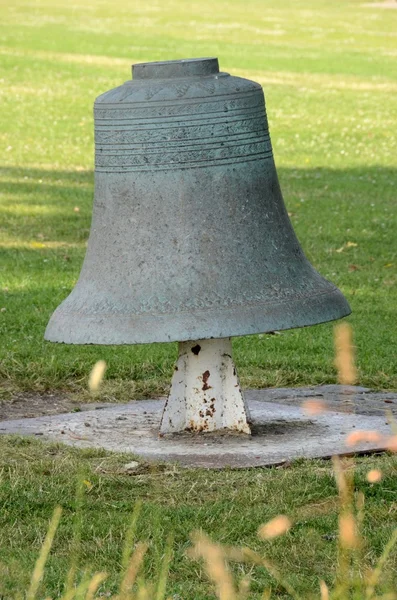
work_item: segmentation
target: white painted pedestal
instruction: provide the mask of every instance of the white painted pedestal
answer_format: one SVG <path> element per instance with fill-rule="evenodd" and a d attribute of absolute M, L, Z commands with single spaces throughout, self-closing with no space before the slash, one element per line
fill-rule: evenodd
<path fill-rule="evenodd" d="M 192 341 L 179 343 L 179 355 L 172 380 L 170 393 L 163 412 L 160 429 L 160 435 L 179 432 L 206 432 L 226 430 L 250 434 L 248 409 L 243 397 L 240 387 L 235 366 L 232 357 L 232 347 L 230 338 Z"/>

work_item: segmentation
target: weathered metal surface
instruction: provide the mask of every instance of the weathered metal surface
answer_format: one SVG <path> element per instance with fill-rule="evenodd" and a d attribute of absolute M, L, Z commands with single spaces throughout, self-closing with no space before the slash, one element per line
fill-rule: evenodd
<path fill-rule="evenodd" d="M 227 430 L 241 433 L 250 434 L 250 428 L 248 422 L 248 414 L 232 357 L 232 346 L 230 338 L 226 339 L 202 340 L 179 343 L 179 355 L 172 380 L 170 393 L 165 405 L 160 427 L 160 434 L 188 431 L 193 432 L 206 432 Z"/>
<path fill-rule="evenodd" d="M 306 326 L 339 318 L 350 313 L 348 304 L 339 290 L 320 276 L 307 261 L 291 226 L 282 198 L 272 154 L 262 88 L 258 83 L 219 72 L 216 58 L 134 65 L 133 80 L 100 96 L 95 103 L 95 138 L 96 148 L 95 197 L 91 230 L 86 256 L 77 286 L 51 317 L 45 336 L 48 340 L 68 343 L 123 344 L 219 338 Z"/>
<path fill-rule="evenodd" d="M 132 402 L 126 405 L 115 405 L 95 410 L 89 405 L 81 412 L 28 419 L 0 421 L 0 434 L 29 434 L 83 448 L 104 448 L 111 451 L 130 452 L 152 462 L 178 462 L 181 466 L 212 468 L 232 467 L 237 468 L 279 464 L 301 457 L 312 458 L 343 454 L 377 451 L 385 448 L 384 442 L 361 442 L 353 447 L 346 444 L 346 437 L 349 433 L 361 430 L 377 431 L 387 437 L 393 432 L 384 413 L 392 405 L 384 402 L 397 402 L 397 395 L 362 393 L 359 388 L 350 389 L 351 394 L 343 394 L 343 388 L 335 386 L 320 386 L 313 389 L 304 388 L 297 390 L 246 390 L 245 397 L 250 411 L 252 436 L 188 433 L 159 437 L 158 433 L 164 400 L 149 400 Z M 309 416 L 299 407 L 302 400 L 321 397 L 333 409 L 329 412 Z M 347 408 L 357 412 L 346 412 Z"/>

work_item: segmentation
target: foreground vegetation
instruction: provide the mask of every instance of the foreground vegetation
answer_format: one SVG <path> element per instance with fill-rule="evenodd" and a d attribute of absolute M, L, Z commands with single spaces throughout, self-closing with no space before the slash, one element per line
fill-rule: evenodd
<path fill-rule="evenodd" d="M 119 585 L 123 562 L 123 551 L 136 501 L 142 501 L 142 506 L 133 537 L 127 544 L 130 553 L 138 540 L 148 544 L 142 575 L 149 581 L 157 581 L 168 543 L 172 544 L 173 552 L 167 586 L 167 597 L 186 600 L 203 600 L 215 597 L 202 565 L 187 556 L 192 530 L 205 531 L 215 541 L 227 546 L 245 546 L 265 557 L 279 568 L 283 578 L 301 598 L 319 597 L 319 582 L 323 579 L 332 588 L 338 565 L 337 557 L 338 519 L 340 501 L 331 463 L 327 461 L 300 461 L 289 467 L 230 471 L 181 470 L 176 467 L 139 465 L 136 469 L 124 470 L 132 456 L 111 454 L 96 450 L 79 451 L 30 439 L 0 437 L 0 594 L 5 598 L 15 598 L 24 590 L 28 589 L 32 571 L 55 506 L 63 506 L 63 513 L 38 598 L 61 596 L 71 566 L 76 565 L 76 582 L 99 571 L 105 571 L 109 577 L 99 590 L 102 595 L 115 593 Z M 362 526 L 365 543 L 357 552 L 354 562 L 358 583 L 368 578 L 397 525 L 397 459 L 395 455 L 359 459 L 354 476 L 355 500 L 360 501 L 361 492 L 366 496 Z M 264 589 L 271 587 L 275 598 L 289 598 L 283 587 L 264 567 L 238 561 L 233 568 L 237 580 L 250 575 L 253 600 L 261 598 Z M 260 540 L 257 534 L 259 526 L 280 514 L 287 514 L 294 525 L 285 536 L 272 540 Z M 377 594 L 397 589 L 396 554 L 395 548 L 386 563 Z M 379 469 L 383 475 L 381 483 L 369 484 L 366 478 L 369 469 Z"/>
<path fill-rule="evenodd" d="M 93 134 L 92 105 L 96 96 L 129 78 L 132 61 L 218 55 L 222 69 L 258 80 L 264 85 L 278 172 L 293 224 L 311 262 L 342 289 L 352 305 L 360 384 L 397 390 L 397 368 L 394 356 L 397 275 L 396 198 L 397 67 L 395 45 L 397 11 L 369 7 L 356 0 L 333 3 L 326 0 L 284 0 L 276 5 L 268 0 L 186 3 L 176 0 L 160 4 L 155 0 L 126 4 L 120 0 L 55 2 L 17 0 L 1 6 L 1 100 L 0 126 L 2 171 L 0 313 L 0 373 L 6 398 L 15 388 L 40 390 L 62 388 L 77 392 L 84 387 L 88 372 L 97 359 L 104 358 L 109 363 L 107 396 L 119 398 L 161 393 L 169 382 L 176 353 L 175 344 L 117 348 L 59 346 L 43 342 L 43 333 L 50 314 L 73 287 L 81 266 L 90 225 L 93 190 Z M 295 385 L 335 381 L 330 324 L 269 336 L 255 336 L 234 340 L 236 359 L 244 386 Z"/>

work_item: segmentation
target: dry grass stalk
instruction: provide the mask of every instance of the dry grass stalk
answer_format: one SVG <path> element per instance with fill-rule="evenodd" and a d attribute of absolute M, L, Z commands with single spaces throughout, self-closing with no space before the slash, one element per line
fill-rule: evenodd
<path fill-rule="evenodd" d="M 370 470 L 367 474 L 367 481 L 370 483 L 376 483 L 380 482 L 382 478 L 382 474 L 380 470 L 372 469 L 374 470 Z"/>
<path fill-rule="evenodd" d="M 103 379 L 107 366 L 105 360 L 98 360 L 95 364 L 90 373 L 88 383 L 89 390 L 92 392 L 98 391 L 100 385 Z"/>
<path fill-rule="evenodd" d="M 346 444 L 349 446 L 353 446 L 363 442 L 374 443 L 378 443 L 382 442 L 382 436 L 379 432 L 372 430 L 361 430 L 350 433 L 346 438 Z"/>
<path fill-rule="evenodd" d="M 76 509 L 73 527 L 73 536 L 71 542 L 71 559 L 68 574 L 66 579 L 65 588 L 66 592 L 73 590 L 80 560 L 81 550 L 81 538 L 83 518 L 82 506 L 84 501 L 85 489 L 83 472 L 81 472 L 78 478 L 76 488 Z"/>
<path fill-rule="evenodd" d="M 356 500 L 356 514 L 357 530 L 360 532 L 362 529 L 364 523 L 365 513 L 365 498 L 364 493 L 360 491 L 360 492 L 357 493 Z"/>
<path fill-rule="evenodd" d="M 320 588 L 321 600 L 329 600 L 329 591 L 328 587 L 324 581 L 322 579 L 320 582 Z"/>
<path fill-rule="evenodd" d="M 352 497 L 352 476 L 350 471 L 348 470 L 352 468 L 353 463 L 350 459 L 346 459 L 342 462 L 338 456 L 334 456 L 332 459 L 334 472 L 339 493 L 340 501 L 342 507 L 345 507 L 351 503 Z"/>
<path fill-rule="evenodd" d="M 350 325 L 347 323 L 341 323 L 335 326 L 335 332 L 334 336 L 335 340 L 335 363 L 338 373 L 338 381 L 344 385 L 354 385 L 357 381 L 357 371 L 354 362 L 354 347 L 352 341 L 352 331 Z"/>
<path fill-rule="evenodd" d="M 290 520 L 287 516 L 283 515 L 279 515 L 265 524 L 260 527 L 258 531 L 258 536 L 262 539 L 272 539 L 279 536 L 284 534 L 291 528 L 292 524 Z"/>
<path fill-rule="evenodd" d="M 351 552 L 357 545 L 357 529 L 352 512 L 353 498 L 353 472 L 351 468 L 353 464 L 352 460 L 346 459 L 342 461 L 338 456 L 333 456 L 333 467 L 339 494 L 340 505 L 339 526 L 339 542 L 338 559 L 339 567 L 337 576 L 339 581 L 337 587 L 341 598 L 345 598 L 348 594 L 350 574 Z"/>
<path fill-rule="evenodd" d="M 358 540 L 356 522 L 354 517 L 351 512 L 344 513 L 340 514 L 339 519 L 339 537 L 341 546 L 345 548 L 352 549 L 358 547 Z"/>
<path fill-rule="evenodd" d="M 366 591 L 365 600 L 372 600 L 374 597 L 376 585 L 377 585 L 383 570 L 383 568 L 393 548 L 397 542 L 397 527 L 393 533 L 389 541 L 386 545 L 376 567 L 372 573 L 369 579 Z"/>
<path fill-rule="evenodd" d="M 90 586 L 92 580 L 95 576 L 95 574 L 93 578 L 87 577 L 83 577 L 83 580 L 77 586 L 70 589 L 66 591 L 66 593 L 62 596 L 61 600 L 75 600 L 73 599 L 79 600 L 86 599 L 86 595 Z"/>
<path fill-rule="evenodd" d="M 203 533 L 193 535 L 194 544 L 192 553 L 195 558 L 200 558 L 204 560 L 206 571 L 209 577 L 216 586 L 217 593 L 219 600 L 237 600 L 237 595 L 233 583 L 232 577 L 227 565 L 224 551 L 220 545 L 214 543 Z"/>
<path fill-rule="evenodd" d="M 106 573 L 99 572 L 94 575 L 90 581 L 88 587 L 87 592 L 85 598 L 85 600 L 93 600 L 98 589 L 100 585 L 104 582 L 107 577 Z"/>
<path fill-rule="evenodd" d="M 137 576 L 142 565 L 143 560 L 148 547 L 147 544 L 138 543 L 131 557 L 128 567 L 126 571 L 123 579 L 121 583 L 120 588 L 119 600 L 127 600 L 131 593 L 133 587 L 136 581 Z"/>
<path fill-rule="evenodd" d="M 289 595 L 296 600 L 298 600 L 299 596 L 286 580 L 282 576 L 276 567 L 267 559 L 261 556 L 252 550 L 246 547 L 240 548 L 235 548 L 225 548 L 226 555 L 229 560 L 240 563 L 246 563 L 264 567 L 277 583 L 280 587 L 284 588 Z M 264 591 L 264 598 L 270 598 L 271 589 L 269 589 Z"/>
<path fill-rule="evenodd" d="M 124 544 L 123 548 L 122 561 L 121 563 L 122 567 L 122 579 L 125 573 L 128 568 L 130 562 L 131 554 L 134 543 L 135 534 L 139 516 L 141 512 L 142 506 L 142 502 L 143 501 L 139 500 L 135 503 L 131 518 L 129 526 L 127 530 Z"/>
<path fill-rule="evenodd" d="M 138 580 L 138 589 L 136 597 L 136 600 L 153 600 L 153 592 L 151 588 L 146 586 L 143 580 Z M 115 600 L 119 600 L 118 598 L 116 599 L 112 599 Z M 130 600 L 132 600 L 132 597 L 130 597 Z"/>
<path fill-rule="evenodd" d="M 392 452 L 397 453 L 397 435 L 392 435 L 394 436 L 390 436 L 386 443 L 386 447 L 388 450 Z"/>
<path fill-rule="evenodd" d="M 250 588 L 251 580 L 249 576 L 248 575 L 244 577 L 243 577 L 239 583 L 238 588 L 238 600 L 247 600 L 249 597 Z"/>
<path fill-rule="evenodd" d="M 326 412 L 327 408 L 327 406 L 325 402 L 320 400 L 312 399 L 308 399 L 310 400 L 307 400 L 302 403 L 302 407 L 305 413 L 310 416 L 313 415 L 317 415 Z"/>
<path fill-rule="evenodd" d="M 169 571 L 169 567 L 172 559 L 173 553 L 173 540 L 170 536 L 167 541 L 166 549 L 162 563 L 161 570 L 159 578 L 155 600 L 164 600 L 165 596 L 168 575 Z"/>
<path fill-rule="evenodd" d="M 58 527 L 62 512 L 62 508 L 58 506 L 55 510 L 52 518 L 44 541 L 32 575 L 30 586 L 26 596 L 26 600 L 34 600 L 44 573 L 44 568 Z"/>

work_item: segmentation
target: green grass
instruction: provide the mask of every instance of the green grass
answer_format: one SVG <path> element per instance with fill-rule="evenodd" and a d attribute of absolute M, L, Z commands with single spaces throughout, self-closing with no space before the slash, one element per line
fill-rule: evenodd
<path fill-rule="evenodd" d="M 93 192 L 93 102 L 96 96 L 129 78 L 131 62 L 217 55 L 224 70 L 256 79 L 264 85 L 277 167 L 291 219 L 307 255 L 318 270 L 340 287 L 351 303 L 360 383 L 378 388 L 397 389 L 396 337 L 397 241 L 396 181 L 397 159 L 397 70 L 396 53 L 397 10 L 369 8 L 359 0 L 235 0 L 212 2 L 92 0 L 53 1 L 14 0 L 0 5 L 0 30 L 1 246 L 0 297 L 0 375 L 5 396 L 16 390 L 67 390 L 81 395 L 91 366 L 102 357 L 109 363 L 103 395 L 117 399 L 162 393 L 169 383 L 177 346 L 77 347 L 44 343 L 43 333 L 50 314 L 72 288 L 78 276 L 89 230 Z M 317 589 L 320 577 L 332 584 L 336 568 L 337 505 L 335 484 L 329 463 L 313 461 L 294 464 L 291 468 L 212 472 L 145 466 L 134 475 L 121 474 L 120 467 L 131 458 L 97 451 L 79 451 L 17 438 L 0 438 L 0 594 L 10 599 L 26 588 L 55 504 L 62 504 L 64 512 L 43 584 L 43 594 L 60 594 L 73 548 L 73 528 L 77 518 L 83 523 L 80 569 L 105 570 L 111 574 L 105 590 L 116 590 L 124 537 L 135 499 L 144 499 L 137 537 L 150 543 L 144 572 L 154 579 L 170 532 L 176 540 L 168 593 L 184 600 L 213 598 L 201 566 L 186 558 L 190 530 L 201 528 L 223 544 L 245 544 L 273 558 L 292 585 L 306 598 Z M 335 381 L 331 324 L 269 336 L 253 336 L 234 340 L 235 357 L 244 386 L 301 385 Z M 396 459 L 386 456 L 360 459 L 355 486 L 367 496 L 364 532 L 367 541 L 358 565 L 362 573 L 376 562 L 396 523 Z M 290 514 L 296 525 L 284 538 L 268 543 L 258 541 L 257 526 L 280 512 Z M 252 570 L 254 597 L 270 582 L 278 599 L 285 596 L 262 568 Z M 80 515 L 76 517 L 75 487 L 80 475 L 89 480 Z M 397 585 L 394 552 L 381 584 L 385 590 Z M 380 485 L 368 485 L 364 473 L 372 467 L 382 468 L 384 479 Z M 251 567 L 238 567 L 238 578 Z"/>
<path fill-rule="evenodd" d="M 70 347 L 43 342 L 43 333 L 50 314 L 72 288 L 79 274 L 89 230 L 93 192 L 93 131 L 92 108 L 94 97 L 129 78 L 131 62 L 216 54 L 224 70 L 254 78 L 264 85 L 277 166 L 288 210 L 304 250 L 317 269 L 340 287 L 352 305 L 360 383 L 378 388 L 397 389 L 397 364 L 395 359 L 397 264 L 396 168 L 397 164 L 397 67 L 395 41 L 397 10 L 365 7 L 360 1 L 286 0 L 276 3 L 267 0 L 185 3 L 181 1 L 125 3 L 120 0 L 56 2 L 14 2 L 1 5 L 0 33 L 1 77 L 1 239 L 0 308 L 1 357 L 0 372 L 4 390 L 22 389 L 39 390 L 62 388 L 77 392 L 85 387 L 87 374 L 97 359 L 105 358 L 109 364 L 107 394 L 116 397 L 151 395 L 162 392 L 168 385 L 176 352 L 175 344 L 134 347 Z M 244 386 L 300 385 L 335 381 L 332 342 L 332 323 L 273 336 L 234 339 L 235 357 Z M 346 247 L 347 241 L 358 245 Z"/>
<path fill-rule="evenodd" d="M 59 445 L 44 445 L 32 439 L 9 438 L 2 436 L 0 440 L 0 596 L 13 599 L 27 586 L 54 507 L 59 504 L 63 507 L 63 516 L 47 566 L 40 597 L 55 596 L 62 593 L 72 554 L 76 552 L 75 537 L 76 523 L 81 537 L 78 574 L 103 570 L 110 576 L 102 591 L 115 592 L 118 586 L 123 547 L 134 504 L 139 499 L 143 501 L 135 539 L 150 544 L 144 570 L 145 577 L 156 581 L 169 534 L 174 538 L 174 553 L 167 590 L 168 596 L 188 600 L 204 600 L 214 597 L 201 566 L 186 556 L 192 530 L 202 530 L 210 534 L 212 539 L 226 545 L 245 545 L 265 556 L 278 565 L 285 578 L 305 600 L 315 593 L 318 599 L 319 580 L 324 579 L 331 587 L 336 569 L 339 500 L 331 464 L 323 461 L 299 461 L 290 468 L 278 468 L 229 471 L 182 470 L 172 467 L 141 466 L 135 474 L 124 474 L 122 468 L 132 457 L 95 450 L 78 451 Z M 384 456 L 359 459 L 354 478 L 356 496 L 362 491 L 366 497 L 363 530 L 365 543 L 356 559 L 359 574 L 362 578 L 376 563 L 396 524 L 397 456 Z M 281 513 L 289 514 L 294 524 L 288 535 L 273 541 L 261 541 L 257 536 L 258 526 Z M 253 599 L 260 598 L 260 591 L 271 585 L 277 598 L 287 597 L 263 568 L 240 565 L 235 571 L 237 578 L 251 572 Z M 394 549 L 386 565 L 379 592 L 397 588 L 396 561 L 397 555 Z M 366 482 L 366 472 L 372 468 L 382 469 L 383 483 L 372 485 Z M 85 479 L 83 498 L 76 499 L 76 484 Z"/>

